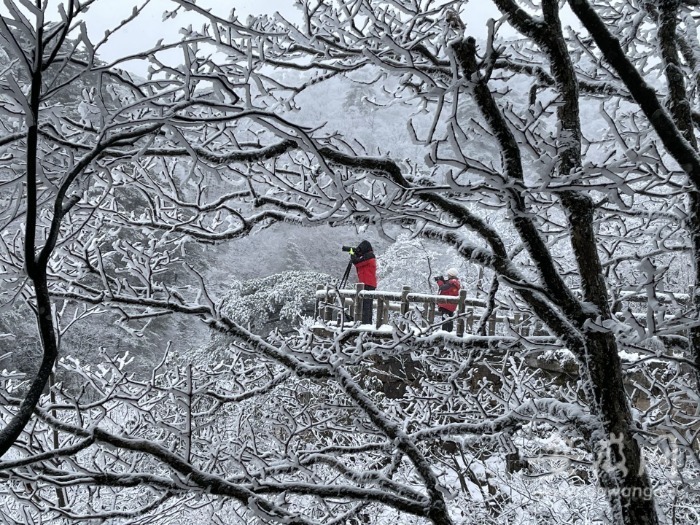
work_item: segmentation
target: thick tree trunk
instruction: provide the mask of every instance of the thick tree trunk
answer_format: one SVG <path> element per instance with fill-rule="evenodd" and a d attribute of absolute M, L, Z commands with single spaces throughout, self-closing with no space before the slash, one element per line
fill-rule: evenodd
<path fill-rule="evenodd" d="M 670 114 L 665 110 L 653 88 L 648 84 L 626 56 L 618 41 L 608 30 L 591 5 L 585 0 L 570 3 L 572 9 L 594 39 L 606 59 L 613 67 L 654 128 L 669 153 L 686 173 L 695 190 L 689 193 L 688 226 L 694 250 L 693 259 L 695 267 L 695 293 L 692 299 L 696 314 L 700 308 L 700 200 L 700 157 L 692 123 L 692 114 L 687 100 L 684 82 L 679 70 L 676 45 L 676 20 L 680 2 L 676 0 L 664 0 L 658 3 L 660 15 L 659 40 L 669 86 Z M 697 383 L 700 390 L 700 325 L 690 329 L 690 346 L 696 367 Z"/>
<path fill-rule="evenodd" d="M 694 268 L 694 284 L 690 303 L 693 307 L 696 316 L 700 315 L 700 192 L 693 191 L 689 193 L 689 214 L 687 220 L 693 248 L 693 253 L 692 257 Z M 692 357 L 695 364 L 696 392 L 700 392 L 700 325 L 694 325 L 689 330 L 689 344 Z"/>
<path fill-rule="evenodd" d="M 597 310 L 594 315 L 585 313 L 581 305 L 572 306 L 572 300 L 563 300 L 568 294 L 557 293 L 550 285 L 558 281 L 545 274 L 541 279 L 560 302 L 559 306 L 583 337 L 583 346 L 574 349 L 584 367 L 585 392 L 592 412 L 598 419 L 597 429 L 588 434 L 589 447 L 600 461 L 596 462 L 600 483 L 607 493 L 615 523 L 652 525 L 658 523 L 650 481 L 645 469 L 641 451 L 633 436 L 632 418 L 623 383 L 621 365 L 614 335 L 610 331 L 592 325 L 611 318 L 602 265 L 598 255 L 594 223 L 594 208 L 590 197 L 583 193 L 570 191 L 561 193 L 562 204 L 567 212 L 571 235 L 570 239 L 578 267 L 585 302 L 595 305 Z M 554 0 L 543 0 L 544 23 L 531 17 L 510 0 L 496 0 L 497 4 L 515 27 L 532 38 L 547 53 L 562 103 L 557 109 L 560 126 L 559 161 L 558 171 L 567 176 L 581 165 L 581 138 L 577 81 L 561 28 L 558 12 L 558 3 Z M 466 76 L 483 92 L 486 87 L 485 81 L 479 80 L 472 40 L 455 46 Z M 499 122 L 493 112 L 500 112 L 492 96 L 481 93 L 480 107 L 491 125 Z M 505 168 L 510 176 L 513 171 L 507 162 L 514 157 L 510 143 L 502 138 L 511 136 L 507 129 L 493 129 L 504 151 Z M 532 241 L 524 230 L 520 229 L 524 244 L 529 245 Z M 519 173 L 516 169 L 515 178 L 520 181 Z M 552 258 L 548 251 L 544 258 Z M 558 335 L 566 340 L 566 333 Z"/>
<path fill-rule="evenodd" d="M 677 42 L 678 11 L 680 7 L 680 0 L 664 0 L 659 2 L 658 17 L 659 26 L 658 35 L 659 46 L 665 65 L 664 71 L 666 76 L 668 88 L 668 108 L 681 134 L 694 150 L 698 152 L 698 144 L 693 125 L 690 101 L 687 96 L 686 84 L 679 57 L 679 52 Z M 690 235 L 693 248 L 694 282 L 694 292 L 691 302 L 696 312 L 700 312 L 700 253 L 700 189 L 696 186 L 695 191 L 689 192 L 687 227 Z M 689 338 L 690 348 L 696 367 L 696 383 L 698 392 L 700 392 L 700 326 L 694 326 L 689 329 Z"/>
<path fill-rule="evenodd" d="M 586 367 L 584 376 L 590 383 L 589 394 L 592 413 L 599 417 L 602 435 L 594 433 L 588 437 L 590 447 L 596 457 L 596 465 L 600 484 L 607 492 L 615 523 L 633 525 L 653 525 L 658 523 L 651 482 L 646 471 L 641 450 L 633 434 L 633 421 L 624 386 L 621 363 L 614 334 L 609 331 L 602 331 L 597 327 L 591 329 L 585 320 L 579 327 L 585 338 L 584 355 L 580 356 Z M 572 232 L 572 244 L 579 265 L 584 291 L 584 299 L 596 305 L 601 320 L 611 319 L 601 264 L 598 256 L 593 229 L 593 209 L 588 198 L 572 199 L 570 195 L 566 200 Z"/>
<path fill-rule="evenodd" d="M 39 212 L 37 201 L 38 169 L 38 124 L 42 83 L 43 41 L 43 17 L 37 16 L 36 42 L 34 51 L 28 112 L 25 117 L 27 127 L 26 164 L 26 191 L 27 205 L 24 243 L 25 269 L 34 286 L 37 322 L 43 350 L 43 357 L 39 368 L 17 411 L 5 428 L 0 431 L 0 458 L 4 455 L 13 445 L 31 418 L 34 410 L 50 378 L 57 355 L 57 342 L 52 315 L 52 308 L 47 279 L 47 259 L 36 257 L 36 231 Z M 47 254 L 51 252 L 53 245 L 44 248 Z"/>
<path fill-rule="evenodd" d="M 51 376 L 57 355 L 57 343 L 52 316 L 51 302 L 46 280 L 45 273 L 33 279 L 36 297 L 37 322 L 42 344 L 43 356 L 39 369 L 23 399 L 17 412 L 7 425 L 0 433 L 0 458 L 4 455 L 12 446 L 19 436 L 30 419 L 37 404 Z"/>
<path fill-rule="evenodd" d="M 604 430 L 604 436 L 592 436 L 590 440 L 597 457 L 598 474 L 601 486 L 607 491 L 613 513 L 613 522 L 633 525 L 653 525 L 658 523 L 653 494 L 653 489 L 647 474 L 640 448 L 633 435 L 631 416 L 622 380 L 621 367 L 614 336 L 610 333 L 596 332 L 587 334 L 588 373 L 594 386 L 592 390 Z"/>

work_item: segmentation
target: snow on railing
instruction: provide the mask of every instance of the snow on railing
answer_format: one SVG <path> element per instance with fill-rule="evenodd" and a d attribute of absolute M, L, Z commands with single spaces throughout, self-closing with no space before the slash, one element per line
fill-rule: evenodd
<path fill-rule="evenodd" d="M 362 319 L 363 307 L 366 300 L 372 300 L 373 318 L 373 325 L 376 330 L 389 323 L 390 312 L 397 312 L 404 315 L 413 309 L 417 309 L 425 322 L 429 325 L 443 323 L 437 310 L 437 304 L 455 304 L 454 322 L 457 336 L 473 332 L 475 321 L 486 308 L 485 301 L 473 298 L 467 298 L 467 290 L 460 290 L 459 296 L 452 296 L 412 293 L 409 286 L 404 286 L 401 292 L 377 291 L 364 290 L 364 285 L 358 282 L 353 289 L 337 289 L 329 286 L 317 285 L 316 298 L 316 318 L 328 323 L 336 323 L 340 326 Z M 486 335 L 495 335 L 499 333 L 517 333 L 523 335 L 542 335 L 542 323 L 526 314 L 522 314 L 515 312 L 512 317 L 491 315 L 486 323 Z"/>
<path fill-rule="evenodd" d="M 461 290 L 458 296 L 452 296 L 412 293 L 409 286 L 404 286 L 401 292 L 395 292 L 375 290 L 364 290 L 364 285 L 358 282 L 353 289 L 337 289 L 331 286 L 317 285 L 316 298 L 316 318 L 340 326 L 354 324 L 354 320 L 361 320 L 364 302 L 371 299 L 373 314 L 373 328 L 377 330 L 389 324 L 391 311 L 404 315 L 412 310 L 420 313 L 424 322 L 430 325 L 441 323 L 440 315 L 437 311 L 437 304 L 456 304 L 454 322 L 458 336 L 474 332 L 475 319 L 479 319 L 486 309 L 485 301 L 474 298 L 468 298 L 466 290 Z M 542 323 L 534 317 L 526 313 L 513 312 L 511 316 L 501 311 L 490 315 L 486 323 L 485 335 L 548 335 Z M 685 305 L 689 303 L 693 292 L 681 293 L 655 289 L 653 300 L 660 303 Z M 643 291 L 631 288 L 619 290 L 613 305 L 613 311 L 619 311 L 619 302 L 636 303 L 648 303 L 648 298 Z M 643 313 L 635 313 L 635 316 L 647 316 Z"/>

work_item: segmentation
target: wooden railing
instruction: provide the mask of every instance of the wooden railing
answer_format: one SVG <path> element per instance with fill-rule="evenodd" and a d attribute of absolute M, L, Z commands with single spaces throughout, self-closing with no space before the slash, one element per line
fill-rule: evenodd
<path fill-rule="evenodd" d="M 353 289 L 336 289 L 328 286 L 318 285 L 316 293 L 316 318 L 340 326 L 353 324 L 362 318 L 364 300 L 372 299 L 373 319 L 373 328 L 378 329 L 389 324 L 391 312 L 396 312 L 403 316 L 412 310 L 420 313 L 421 320 L 427 326 L 434 325 L 438 326 L 442 323 L 441 314 L 437 312 L 437 304 L 455 304 L 454 321 L 457 336 L 462 336 L 466 333 L 474 333 L 475 325 L 486 308 L 486 303 L 481 299 L 468 298 L 466 290 L 460 290 L 459 296 L 452 296 L 412 293 L 409 286 L 404 286 L 401 292 L 375 291 L 364 290 L 364 285 L 358 282 Z M 516 312 L 509 316 L 499 312 L 497 315 L 491 315 L 486 322 L 485 335 L 509 334 L 517 333 L 523 335 L 544 335 L 541 323 L 530 316 Z"/>
<path fill-rule="evenodd" d="M 475 324 L 479 322 L 486 309 L 485 301 L 474 298 L 468 298 L 466 290 L 462 289 L 458 296 L 450 296 L 413 293 L 407 285 L 399 292 L 364 290 L 364 285 L 358 282 L 353 289 L 337 289 L 331 286 L 317 285 L 316 298 L 316 318 L 338 326 L 351 325 L 362 318 L 363 300 L 372 299 L 373 321 L 373 329 L 378 329 L 389 324 L 391 312 L 396 312 L 403 316 L 410 311 L 415 311 L 420 314 L 421 322 L 426 326 L 438 326 L 443 323 L 437 310 L 437 303 L 456 304 L 454 323 L 457 335 L 475 334 Z M 499 308 L 495 314 L 490 315 L 486 321 L 484 335 L 512 335 L 517 334 L 529 336 L 548 335 L 541 322 L 537 319 L 525 313 L 515 312 L 507 312 Z M 694 290 L 690 289 L 687 293 L 672 292 L 661 290 L 652 291 L 654 300 L 669 305 L 689 305 Z M 617 299 L 613 306 L 616 312 L 621 302 L 630 303 L 647 303 L 647 294 L 634 289 L 618 290 Z M 644 324 L 645 313 L 640 312 L 634 315 Z"/>

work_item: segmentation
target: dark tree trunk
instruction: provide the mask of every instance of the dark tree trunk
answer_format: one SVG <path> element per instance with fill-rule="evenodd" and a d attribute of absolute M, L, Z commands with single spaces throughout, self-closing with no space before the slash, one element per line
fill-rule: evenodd
<path fill-rule="evenodd" d="M 677 42 L 677 23 L 680 0 L 664 0 L 659 3 L 658 18 L 659 25 L 658 36 L 659 45 L 665 65 L 664 71 L 667 79 L 668 91 L 668 106 L 672 116 L 681 134 L 697 152 L 698 144 L 694 130 L 690 102 L 687 96 L 685 80 L 681 67 Z M 696 312 L 700 312 L 700 243 L 700 188 L 696 187 L 694 191 L 689 192 L 687 226 L 693 246 L 694 280 L 694 291 L 691 303 L 694 307 Z M 698 392 L 700 392 L 700 326 L 694 326 L 689 329 L 689 337 L 690 347 L 696 367 L 696 383 Z"/>
<path fill-rule="evenodd" d="M 37 196 L 38 124 L 42 83 L 43 51 L 43 28 L 40 24 L 36 29 L 36 43 L 33 60 L 27 62 L 32 64 L 31 90 L 29 96 L 29 114 L 25 115 L 27 126 L 27 143 L 25 152 L 27 205 L 24 246 L 26 272 L 34 287 L 37 323 L 43 350 L 42 360 L 38 370 L 16 413 L 4 429 L 0 430 L 0 458 L 10 449 L 29 421 L 36 406 L 50 378 L 57 355 L 57 342 L 52 314 L 52 308 L 47 279 L 47 260 L 36 256 L 36 232 L 38 211 Z M 44 250 L 48 253 L 54 248 L 45 246 Z M 55 222 L 61 217 L 54 217 Z"/>
<path fill-rule="evenodd" d="M 695 190 L 689 192 L 688 228 L 693 247 L 693 261 L 695 269 L 694 294 L 691 300 L 697 314 L 700 309 L 700 158 L 693 126 L 693 120 L 683 78 L 679 68 L 676 28 L 680 0 L 663 0 L 658 2 L 659 14 L 659 29 L 658 36 L 668 82 L 670 115 L 665 109 L 653 88 L 646 83 L 644 79 L 624 53 L 619 42 L 608 30 L 591 5 L 585 0 L 578 0 L 570 3 L 571 8 L 593 38 L 606 59 L 618 74 L 660 138 L 668 152 L 686 173 Z M 696 369 L 697 384 L 700 391 L 700 325 L 690 328 L 690 346 Z"/>
<path fill-rule="evenodd" d="M 585 391 L 592 413 L 598 420 L 596 427 L 587 437 L 591 451 L 599 458 L 609 458 L 607 462 L 597 464 L 600 483 L 606 491 L 616 523 L 652 525 L 658 523 L 650 482 L 645 469 L 641 451 L 633 436 L 633 422 L 623 383 L 621 365 L 614 335 L 609 331 L 591 327 L 591 323 L 611 319 L 603 268 L 597 252 L 597 243 L 594 229 L 594 208 L 590 197 L 583 193 L 570 191 L 562 193 L 561 202 L 567 212 L 571 235 L 570 239 L 578 267 L 585 301 L 596 306 L 596 315 L 585 314 L 581 305 L 571 297 L 570 292 L 560 293 L 562 281 L 549 274 L 553 266 L 540 261 L 553 258 L 548 251 L 530 250 L 531 257 L 538 263 L 543 281 L 568 319 L 581 335 L 581 345 L 573 349 L 584 366 Z M 497 4 L 516 28 L 533 39 L 548 54 L 552 74 L 562 99 L 558 112 L 562 139 L 558 153 L 560 161 L 558 171 L 565 176 L 581 166 L 578 84 L 563 35 L 558 14 L 558 3 L 553 0 L 543 1 L 544 22 L 535 20 L 509 0 L 496 0 Z M 507 175 L 522 181 L 521 167 L 513 170 L 509 163 L 516 163 L 510 132 L 499 117 L 500 111 L 488 90 L 486 82 L 478 77 L 473 39 L 454 46 L 465 75 L 474 82 L 477 102 L 504 150 L 504 162 Z M 526 228 L 518 228 L 525 246 L 537 246 L 539 235 L 534 240 Z M 557 333 L 565 341 L 567 334 Z"/>

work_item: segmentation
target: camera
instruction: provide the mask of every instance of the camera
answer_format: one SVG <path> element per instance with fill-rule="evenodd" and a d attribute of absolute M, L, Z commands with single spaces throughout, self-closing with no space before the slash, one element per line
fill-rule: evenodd
<path fill-rule="evenodd" d="M 354 250 L 354 247 L 348 246 L 342 246 L 342 251 L 346 252 L 350 252 Z"/>
<path fill-rule="evenodd" d="M 444 281 L 444 280 L 443 276 L 438 276 L 434 277 L 434 279 L 436 282 L 440 281 Z"/>

